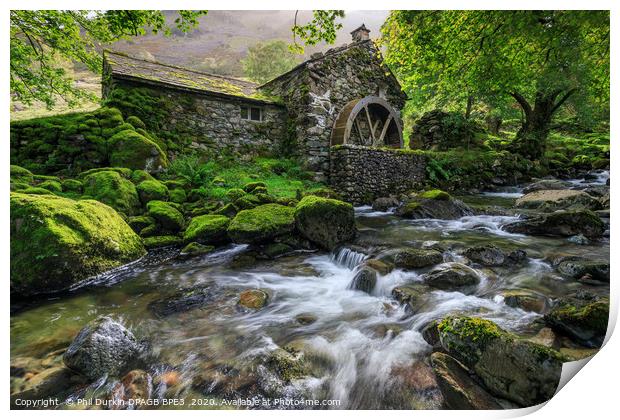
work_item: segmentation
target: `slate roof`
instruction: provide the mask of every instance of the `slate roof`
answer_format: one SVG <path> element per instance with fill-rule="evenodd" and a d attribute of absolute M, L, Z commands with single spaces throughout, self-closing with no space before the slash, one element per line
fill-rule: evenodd
<path fill-rule="evenodd" d="M 113 77 L 126 80 L 139 82 L 201 93 L 208 93 L 223 96 L 241 98 L 248 100 L 269 103 L 278 103 L 277 98 L 270 97 L 257 90 L 258 85 L 252 82 L 231 77 L 210 74 L 172 65 L 135 58 L 123 53 L 106 50 L 104 54 L 104 59 Z"/>

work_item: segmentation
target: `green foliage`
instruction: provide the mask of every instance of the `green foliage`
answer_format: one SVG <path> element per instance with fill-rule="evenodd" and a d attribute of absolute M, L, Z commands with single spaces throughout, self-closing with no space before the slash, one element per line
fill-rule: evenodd
<path fill-rule="evenodd" d="M 578 89 L 570 98 L 571 106 L 582 108 L 589 106 L 598 107 L 604 115 L 609 108 L 609 11 L 560 11 L 445 10 L 441 11 L 392 11 L 382 29 L 382 42 L 386 49 L 385 61 L 396 74 L 417 109 L 444 107 L 464 110 L 468 98 L 472 96 L 508 113 L 513 102 L 508 94 L 516 93 L 533 103 L 537 95 L 547 96 L 557 91 L 565 93 Z M 556 101 L 558 108 L 565 102 Z"/>
<path fill-rule="evenodd" d="M 285 42 L 280 40 L 275 40 L 256 44 L 248 48 L 248 52 L 246 58 L 242 60 L 243 67 L 245 76 L 252 80 L 262 84 L 292 69 L 299 61 L 296 55 L 291 52 Z"/>
<path fill-rule="evenodd" d="M 148 32 L 170 34 L 173 29 L 166 23 L 164 12 L 156 10 L 10 10 L 10 73 L 11 91 L 16 99 L 26 104 L 31 104 L 35 101 L 41 101 L 49 108 L 53 107 L 58 97 L 63 98 L 71 107 L 85 99 L 93 99 L 93 95 L 77 87 L 59 62 L 63 60 L 72 61 L 81 63 L 94 73 L 101 74 L 102 66 L 102 59 L 99 52 L 103 45 L 132 36 L 144 35 Z M 174 25 L 179 31 L 187 32 L 197 26 L 199 17 L 207 11 L 179 11 Z"/>
<path fill-rule="evenodd" d="M 297 36 L 307 45 L 315 45 L 322 41 L 328 44 L 333 44 L 336 38 L 336 32 L 342 28 L 342 24 L 335 21 L 339 18 L 344 18 L 344 10 L 313 10 L 313 19 L 308 23 L 304 25 L 297 24 L 297 11 L 295 15 L 295 22 L 292 29 L 293 35 L 293 44 L 290 49 L 299 53 L 303 53 L 305 49 L 297 43 Z"/>

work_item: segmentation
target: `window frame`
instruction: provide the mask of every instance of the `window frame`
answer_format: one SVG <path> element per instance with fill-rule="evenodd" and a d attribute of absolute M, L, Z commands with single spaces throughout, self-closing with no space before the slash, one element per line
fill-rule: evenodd
<path fill-rule="evenodd" d="M 240 105 L 240 119 L 244 121 L 250 121 L 256 123 L 263 122 L 265 117 L 264 108 L 259 106 L 247 105 Z M 258 110 L 259 114 L 259 119 L 252 118 L 252 110 Z M 247 115 L 244 117 L 244 113 Z"/>

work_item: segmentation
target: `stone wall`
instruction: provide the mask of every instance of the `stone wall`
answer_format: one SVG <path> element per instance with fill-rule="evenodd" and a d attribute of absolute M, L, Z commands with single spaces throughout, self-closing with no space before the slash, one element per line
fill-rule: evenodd
<path fill-rule="evenodd" d="M 346 200 L 356 205 L 369 204 L 376 198 L 407 192 L 418 187 L 426 180 L 426 158 L 423 154 L 413 151 L 393 149 L 380 149 L 354 145 L 340 145 L 331 148 L 330 171 L 330 183 L 332 188 Z"/>
<path fill-rule="evenodd" d="M 214 95 L 167 88 L 163 86 L 149 86 L 137 82 L 113 79 L 111 85 L 106 87 L 106 96 L 109 105 L 120 109 L 124 116 L 135 115 L 144 121 L 148 129 L 155 133 L 170 146 L 169 150 L 215 150 L 232 149 L 243 153 L 263 151 L 277 151 L 287 136 L 286 125 L 286 107 L 276 104 L 240 98 Z M 263 111 L 263 121 L 249 121 L 241 118 L 241 106 L 260 107 Z M 114 94 L 117 89 L 123 90 L 123 94 Z M 147 98 L 136 102 L 135 97 Z"/>
<path fill-rule="evenodd" d="M 287 104 L 289 115 L 289 126 L 294 128 L 293 136 L 298 155 L 304 160 L 308 169 L 317 172 L 317 178 L 326 178 L 329 174 L 330 143 L 332 127 L 341 109 L 350 101 L 368 96 L 378 96 L 388 101 L 393 108 L 400 111 L 404 105 L 406 98 L 394 76 L 382 63 L 381 56 L 371 41 L 363 41 L 332 49 L 323 54 L 318 52 L 308 61 L 289 72 L 264 85 L 261 90 L 279 97 Z"/>

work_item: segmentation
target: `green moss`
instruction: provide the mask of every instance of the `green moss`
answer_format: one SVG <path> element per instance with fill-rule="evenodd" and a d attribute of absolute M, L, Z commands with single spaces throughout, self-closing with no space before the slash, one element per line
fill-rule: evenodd
<path fill-rule="evenodd" d="M 150 201 L 157 200 L 166 201 L 169 197 L 169 193 L 168 189 L 166 185 L 154 179 L 143 181 L 137 185 L 136 189 L 142 203 L 145 204 Z"/>
<path fill-rule="evenodd" d="M 150 226 L 156 225 L 155 219 L 149 216 L 136 216 L 128 218 L 127 221 L 128 225 L 135 231 L 133 232 L 140 233 L 144 229 Z"/>
<path fill-rule="evenodd" d="M 214 214 L 223 215 L 224 215 L 230 218 L 234 217 L 238 211 L 237 207 L 232 203 L 228 203 L 219 209 L 213 212 Z"/>
<path fill-rule="evenodd" d="M 221 215 L 203 215 L 192 218 L 185 232 L 184 239 L 187 242 L 197 242 L 205 244 L 215 244 L 227 240 L 227 230 L 230 220 L 228 217 Z"/>
<path fill-rule="evenodd" d="M 474 341 L 488 341 L 498 337 L 504 332 L 494 323 L 485 319 L 469 317 L 447 317 L 440 322 L 437 327 L 439 331 L 458 335 L 462 339 Z"/>
<path fill-rule="evenodd" d="M 144 122 L 137 117 L 132 115 L 133 116 L 129 116 L 126 120 L 126 123 L 130 124 L 136 129 L 146 129 Z"/>
<path fill-rule="evenodd" d="M 177 246 L 182 245 L 183 239 L 177 236 L 169 235 L 162 236 L 152 236 L 144 238 L 144 245 L 148 250 L 153 249 L 171 246 Z"/>
<path fill-rule="evenodd" d="M 78 201 L 49 195 L 41 196 L 11 193 L 11 290 L 23 295 L 31 295 L 67 287 L 83 279 L 136 259 L 143 255 L 144 251 L 141 240 L 112 208 L 93 200 L 82 200 Z"/>
<path fill-rule="evenodd" d="M 219 177 L 212 178 L 211 185 L 219 187 L 221 187 L 225 186 L 226 182 L 223 178 Z"/>
<path fill-rule="evenodd" d="M 191 242 L 184 247 L 181 252 L 182 255 L 193 256 L 203 255 L 212 252 L 216 247 L 209 245 L 205 245 L 195 242 Z"/>
<path fill-rule="evenodd" d="M 419 197 L 425 199 L 447 201 L 451 199 L 451 195 L 446 192 L 438 189 L 434 189 L 432 190 L 426 191 L 420 194 Z"/>
<path fill-rule="evenodd" d="M 246 194 L 236 200 L 235 200 L 234 204 L 236 208 L 244 210 L 251 209 L 261 204 L 261 201 L 255 196 L 251 194 Z"/>
<path fill-rule="evenodd" d="M 147 207 L 148 215 L 154 218 L 163 229 L 175 233 L 183 229 L 185 223 L 183 216 L 172 204 L 157 200 L 147 202 Z"/>
<path fill-rule="evenodd" d="M 174 188 L 176 189 L 169 190 L 169 197 L 172 202 L 181 204 L 185 202 L 187 200 L 187 196 L 185 191 L 183 189 L 179 188 Z"/>
<path fill-rule="evenodd" d="M 299 202 L 295 208 L 295 217 L 297 229 L 308 239 L 325 249 L 332 250 L 339 244 L 343 242 L 352 239 L 356 233 L 353 205 L 342 201 L 310 195 L 305 197 Z"/>
<path fill-rule="evenodd" d="M 105 171 L 112 171 L 117 173 L 125 178 L 131 178 L 132 170 L 128 168 L 112 167 L 103 167 L 101 168 L 95 168 L 82 172 L 78 174 L 78 178 L 82 179 L 92 174 Z"/>
<path fill-rule="evenodd" d="M 140 207 L 140 201 L 135 186 L 128 180 L 120 175 L 117 171 L 106 170 L 92 173 L 84 178 L 84 194 L 93 197 L 97 200 L 109 205 L 117 210 L 129 215 L 135 214 Z"/>
<path fill-rule="evenodd" d="M 147 172 L 143 170 L 139 169 L 133 171 L 130 178 L 131 180 L 134 184 L 138 184 L 144 181 L 150 181 L 155 180 L 155 178 Z"/>
<path fill-rule="evenodd" d="M 64 179 L 62 182 L 62 189 L 64 192 L 77 193 L 82 193 L 83 189 L 83 184 L 81 181 L 74 179 Z"/>
<path fill-rule="evenodd" d="M 295 223 L 294 216 L 295 210 L 292 208 L 275 204 L 265 204 L 249 210 L 242 210 L 237 214 L 228 227 L 228 235 L 234 241 L 240 243 L 254 243 L 267 241 L 277 236 L 292 232 L 294 229 Z"/>
<path fill-rule="evenodd" d="M 260 182 L 252 182 L 248 183 L 243 186 L 243 190 L 247 193 L 251 193 L 257 188 L 261 187 L 266 189 L 267 185 L 263 182 L 259 181 Z"/>
<path fill-rule="evenodd" d="M 26 187 L 28 188 L 17 190 L 17 191 L 25 194 L 42 195 L 54 194 L 54 193 L 44 188 L 38 187 Z"/>
<path fill-rule="evenodd" d="M 324 187 L 320 188 L 317 188 L 311 189 L 307 191 L 303 194 L 303 196 L 312 195 L 319 197 L 328 198 L 338 200 L 342 200 L 342 197 L 340 195 L 330 188 Z"/>
<path fill-rule="evenodd" d="M 305 366 L 305 362 L 301 353 L 291 351 L 287 351 L 278 349 L 270 354 L 267 360 L 267 365 L 271 368 L 276 371 L 280 378 L 287 382 L 304 377 L 308 375 L 307 367 Z"/>
<path fill-rule="evenodd" d="M 147 138 L 132 130 L 123 130 L 110 138 L 108 142 L 110 153 L 109 160 L 111 165 L 115 166 L 126 167 L 132 169 L 140 169 L 149 171 L 158 170 L 168 166 L 168 162 L 166 156 L 159 146 Z"/>
<path fill-rule="evenodd" d="M 239 188 L 232 188 L 234 189 L 229 189 L 226 193 L 226 197 L 231 201 L 233 202 L 247 194 L 245 192 L 245 191 Z"/>
<path fill-rule="evenodd" d="M 60 182 L 53 180 L 50 180 L 42 182 L 36 186 L 40 187 L 38 188 L 43 188 L 54 193 L 58 193 L 62 192 L 62 186 Z"/>
<path fill-rule="evenodd" d="M 32 172 L 20 166 L 16 165 L 10 165 L 10 176 L 11 180 L 28 184 L 33 182 L 33 176 Z"/>

